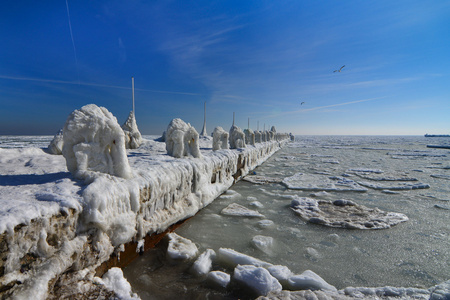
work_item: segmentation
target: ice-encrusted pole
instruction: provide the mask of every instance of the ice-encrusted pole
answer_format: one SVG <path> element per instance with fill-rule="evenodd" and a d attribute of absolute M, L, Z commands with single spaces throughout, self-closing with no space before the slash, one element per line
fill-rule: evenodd
<path fill-rule="evenodd" d="M 248 128 L 246 129 L 250 129 L 250 118 L 248 118 Z"/>
<path fill-rule="evenodd" d="M 135 104 L 134 89 L 134 77 L 130 78 L 132 79 L 132 106 L 133 116 L 135 113 Z"/>
<path fill-rule="evenodd" d="M 233 122 L 232 124 L 234 127 L 235 123 L 235 112 L 233 112 Z"/>
<path fill-rule="evenodd" d="M 206 123 L 206 102 L 204 102 L 204 122 L 202 132 L 199 134 L 202 136 L 207 136 Z"/>

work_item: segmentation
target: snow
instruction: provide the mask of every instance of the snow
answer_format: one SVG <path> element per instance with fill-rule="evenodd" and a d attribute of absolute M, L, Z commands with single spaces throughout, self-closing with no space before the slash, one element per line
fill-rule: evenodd
<path fill-rule="evenodd" d="M 167 235 L 169 239 L 169 243 L 167 251 L 167 255 L 173 260 L 186 260 L 193 259 L 198 254 L 198 249 L 196 245 L 190 240 L 180 236 L 177 234 L 172 232 Z M 207 253 L 201 260 L 197 269 L 201 271 L 201 269 L 205 267 L 205 265 L 212 254 L 213 253 Z M 202 265 L 204 266 L 199 266 Z"/>
<path fill-rule="evenodd" d="M 258 295 L 267 295 L 271 291 L 281 291 L 282 287 L 278 280 L 271 275 L 268 270 L 261 267 L 257 267 L 250 265 L 239 265 L 234 269 L 233 279 L 242 284 L 246 286 Z"/>

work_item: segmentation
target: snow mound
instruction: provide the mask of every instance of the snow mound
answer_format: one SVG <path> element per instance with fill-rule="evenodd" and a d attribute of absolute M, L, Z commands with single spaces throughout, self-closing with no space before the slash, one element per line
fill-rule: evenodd
<path fill-rule="evenodd" d="M 369 208 L 355 203 L 349 200 L 334 200 L 336 201 L 319 200 L 303 197 L 298 197 L 291 202 L 291 209 L 295 211 L 303 219 L 311 223 L 334 227 L 350 229 L 382 229 L 389 228 L 401 222 L 407 222 L 408 218 L 405 214 L 390 212 L 385 212 L 376 208 Z"/>
<path fill-rule="evenodd" d="M 115 267 L 108 270 L 108 272 L 103 275 L 102 280 L 107 289 L 114 291 L 114 292 L 119 299 L 126 300 L 137 300 L 141 298 L 138 295 L 132 292 L 131 286 L 129 282 L 124 278 L 122 270 Z"/>
<path fill-rule="evenodd" d="M 263 215 L 257 211 L 249 209 L 243 206 L 236 203 L 232 203 L 225 208 L 221 211 L 221 214 L 231 216 L 253 217 L 264 217 L 264 215 Z"/>
<path fill-rule="evenodd" d="M 143 141 L 137 125 L 134 113 L 131 111 L 126 121 L 122 126 L 125 136 L 125 145 L 127 149 L 137 149 L 141 145 Z"/>
<path fill-rule="evenodd" d="M 78 110 L 73 111 L 69 116 L 65 124 L 63 131 L 63 140 L 64 144 L 62 152 L 68 169 L 76 178 L 85 179 L 90 176 L 93 172 L 99 172 L 126 178 L 131 178 L 131 172 L 125 148 L 125 136 L 115 117 L 105 107 L 99 107 L 93 104 L 89 104 Z"/>

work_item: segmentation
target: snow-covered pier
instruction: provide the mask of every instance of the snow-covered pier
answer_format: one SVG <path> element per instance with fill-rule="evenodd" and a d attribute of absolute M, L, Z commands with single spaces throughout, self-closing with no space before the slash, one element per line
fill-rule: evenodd
<path fill-rule="evenodd" d="M 2 299 L 11 297 L 21 299 L 83 298 L 88 295 L 98 297 L 108 295 L 107 284 L 99 277 L 110 267 L 124 264 L 142 251 L 152 246 L 173 225 L 192 216 L 219 196 L 250 171 L 262 163 L 289 141 L 289 135 L 275 134 L 264 142 L 236 149 L 212 150 L 213 137 L 198 137 L 198 158 L 191 155 L 178 158 L 167 155 L 166 143 L 152 138 L 143 139 L 139 148 L 125 150 L 128 165 L 126 176 L 119 176 L 106 172 L 95 172 L 85 167 L 93 161 L 98 166 L 102 159 L 88 157 L 96 145 L 85 143 L 72 149 L 81 149 L 85 152 L 75 152 L 79 170 L 71 170 L 66 156 L 49 154 L 47 149 L 36 148 L 0 149 L 1 176 L 0 187 L 0 295 Z M 109 153 L 114 161 L 119 154 L 112 148 Z M 64 143 L 75 140 L 72 135 L 72 139 L 64 137 Z M 114 138 L 112 147 L 118 143 Z"/>

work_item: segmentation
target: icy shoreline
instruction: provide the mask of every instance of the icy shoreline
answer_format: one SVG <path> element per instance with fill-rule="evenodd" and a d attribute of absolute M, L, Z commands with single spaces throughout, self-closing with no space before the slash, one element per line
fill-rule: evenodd
<path fill-rule="evenodd" d="M 32 148 L 10 149 L 0 149 L 2 179 L 0 197 L 0 231 L 1 236 L 0 295 L 4 297 L 28 298 L 30 293 L 39 298 L 89 294 L 99 289 L 95 281 L 95 271 L 103 263 L 116 256 L 118 261 L 126 243 L 133 242 L 139 245 L 138 250 L 144 247 L 144 238 L 148 235 L 163 232 L 171 225 L 189 217 L 211 202 L 254 168 L 262 163 L 289 140 L 264 142 L 241 149 L 211 151 L 212 138 L 206 137 L 200 139 L 201 158 L 174 158 L 166 155 L 165 144 L 156 140 L 146 139 L 139 149 L 127 150 L 128 159 L 134 175 L 128 179 L 102 174 L 87 183 L 73 178 L 67 171 L 63 157 L 46 153 L 43 149 Z M 77 282 L 72 291 L 65 290 L 63 295 L 59 294 L 66 282 Z"/>

